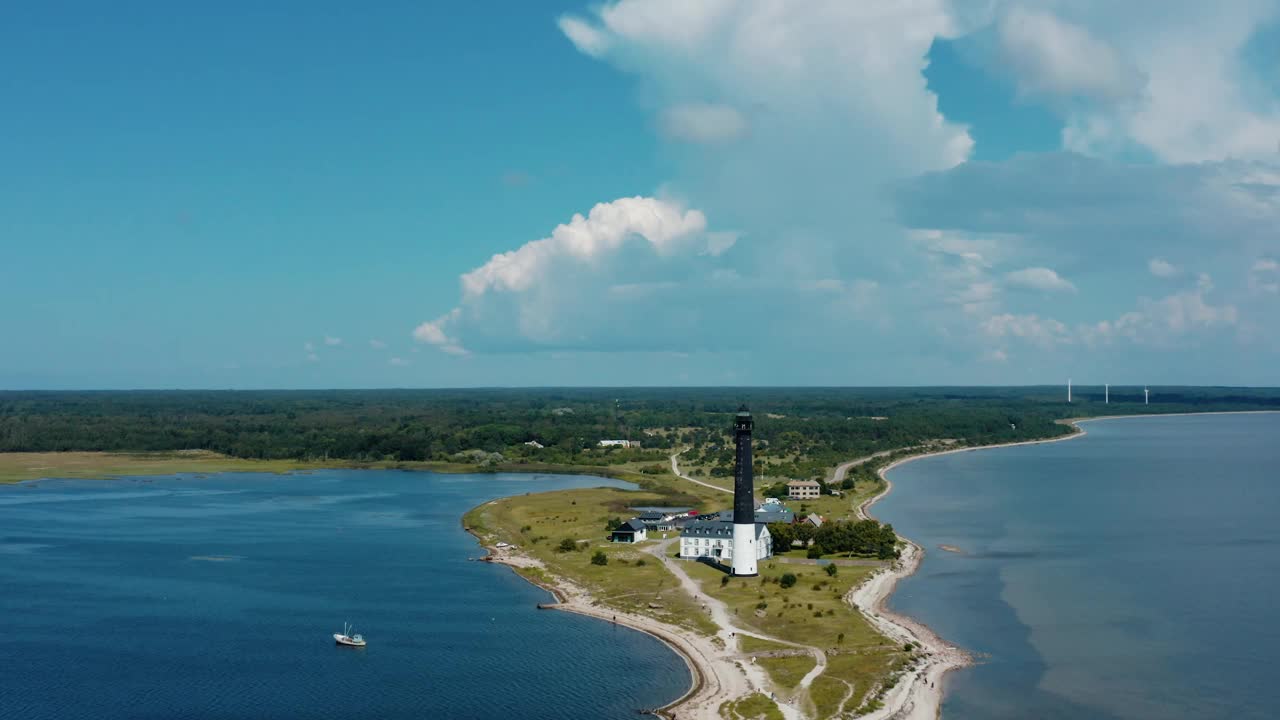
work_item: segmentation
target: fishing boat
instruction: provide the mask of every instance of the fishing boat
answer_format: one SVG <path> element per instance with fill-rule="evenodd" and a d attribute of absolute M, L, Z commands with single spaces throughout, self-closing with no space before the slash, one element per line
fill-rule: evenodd
<path fill-rule="evenodd" d="M 366 642 L 361 635 L 352 633 L 353 628 L 348 624 L 344 622 L 344 629 L 342 633 L 335 633 L 333 636 L 337 644 L 342 645 L 356 647 L 364 647 Z"/>

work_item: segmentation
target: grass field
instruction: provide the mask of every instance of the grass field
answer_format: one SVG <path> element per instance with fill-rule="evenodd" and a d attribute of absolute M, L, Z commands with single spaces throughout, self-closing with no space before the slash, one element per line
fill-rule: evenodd
<path fill-rule="evenodd" d="M 828 653 L 828 669 L 812 687 L 810 697 L 820 717 L 829 717 L 849 691 L 849 682 L 854 688 L 852 703 L 854 707 L 907 653 L 874 631 L 862 616 L 842 599 L 844 594 L 876 569 L 868 567 L 841 567 L 833 578 L 816 566 L 790 566 L 765 560 L 759 578 L 723 580 L 726 576 L 716 569 L 701 563 L 688 563 L 687 570 L 702 586 L 706 592 L 725 602 L 741 624 L 767 635 L 821 648 Z M 811 657 L 758 658 L 781 691 L 789 690 L 814 666 Z M 795 586 L 783 588 L 780 581 L 785 572 L 796 576 Z"/>
<path fill-rule="evenodd" d="M 724 703 L 719 710 L 720 716 L 726 720 L 783 720 L 784 717 L 776 704 L 767 697 L 758 692 L 740 699 Z"/>
<path fill-rule="evenodd" d="M 270 472 L 275 473 L 318 468 L 322 465 L 286 460 L 249 460 L 229 457 L 206 451 L 186 451 L 171 453 L 126 454 L 91 452 L 25 453 L 0 453 L 0 484 L 47 478 L 100 479 L 104 478 L 141 475 L 162 475 L 180 473 L 251 472 Z"/>
<path fill-rule="evenodd" d="M 689 492 L 682 486 L 691 485 L 670 476 L 626 477 L 646 482 L 647 489 L 635 491 L 607 488 L 584 489 L 532 494 L 500 499 L 475 508 L 464 516 L 464 524 L 488 542 L 508 541 L 544 563 L 549 571 L 584 586 L 602 605 L 640 614 L 707 634 L 715 632 L 714 625 L 657 558 L 643 551 L 646 543 L 635 545 L 609 543 L 606 522 L 611 518 L 626 519 L 636 515 L 629 507 L 689 505 L 705 508 L 713 491 L 695 486 Z M 594 564 L 591 558 L 600 551 L 608 561 L 605 565 Z M 563 551 L 560 545 L 567 538 L 576 549 Z"/>

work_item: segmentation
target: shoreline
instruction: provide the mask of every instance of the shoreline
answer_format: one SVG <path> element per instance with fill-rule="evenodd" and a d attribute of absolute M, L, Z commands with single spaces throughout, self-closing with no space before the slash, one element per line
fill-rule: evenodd
<path fill-rule="evenodd" d="M 549 593 L 556 601 L 536 604 L 538 610 L 559 610 L 626 627 L 653 637 L 669 648 L 684 662 L 690 673 L 691 680 L 689 688 L 674 700 L 652 708 L 636 708 L 639 714 L 674 720 L 676 710 L 681 710 L 680 718 L 692 717 L 708 720 L 719 717 L 719 705 L 728 700 L 736 699 L 738 683 L 723 683 L 717 668 L 717 657 L 725 653 L 713 644 L 711 636 L 705 636 L 643 616 L 598 606 L 596 600 L 585 590 L 566 578 L 547 573 L 551 580 L 534 577 L 522 570 L 535 569 L 546 572 L 541 562 L 512 547 L 500 548 L 490 544 L 470 527 L 463 527 L 487 553 L 480 561 L 506 566 L 527 582 Z"/>
<path fill-rule="evenodd" d="M 893 566 L 871 577 L 847 596 L 883 634 L 904 641 L 921 642 L 930 654 L 922 667 L 911 669 L 886 697 L 883 709 L 860 717 L 876 720 L 934 720 L 941 717 L 941 706 L 945 693 L 945 677 L 949 672 L 974 664 L 972 656 L 963 649 L 949 644 L 923 623 L 889 609 L 887 604 L 899 580 L 914 574 L 922 562 L 925 550 L 908 538 L 899 536 L 906 545 L 904 556 Z M 900 458 L 877 470 L 877 474 L 886 485 L 882 491 L 860 503 L 854 512 L 860 518 L 875 519 L 869 509 L 893 490 L 893 484 L 887 474 L 896 467 L 925 458 L 967 452 L 1069 441 L 1088 436 L 1084 423 L 1121 419 L 1251 414 L 1277 414 L 1280 410 L 1249 410 L 1176 413 L 1149 413 L 1071 418 L 1057 421 L 1073 428 L 1073 432 L 1057 437 L 933 451 Z"/>
<path fill-rule="evenodd" d="M 925 557 L 925 550 L 906 536 L 898 536 L 905 544 L 903 557 L 891 567 L 872 576 L 847 597 L 881 633 L 899 642 L 916 642 L 926 650 L 925 661 L 907 670 L 883 700 L 884 706 L 879 710 L 861 717 L 869 720 L 935 720 L 940 717 L 947 673 L 975 664 L 973 658 L 967 651 L 945 641 L 925 624 L 888 608 L 888 602 L 899 581 L 914 574 Z M 1084 437 L 1088 432 L 1079 425 L 1090 417 L 1060 421 L 1073 428 L 1073 432 L 1057 437 L 980 446 L 947 449 L 910 455 L 894 461 L 876 471 L 885 485 L 879 493 L 862 501 L 855 510 L 856 517 L 875 520 L 869 509 L 893 490 L 893 484 L 886 474 L 894 468 L 923 458 L 982 450 L 1061 442 Z"/>

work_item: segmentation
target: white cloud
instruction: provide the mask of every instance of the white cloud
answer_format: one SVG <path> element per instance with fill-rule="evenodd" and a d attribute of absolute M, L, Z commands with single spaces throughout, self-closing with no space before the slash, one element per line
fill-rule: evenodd
<path fill-rule="evenodd" d="M 999 339 L 1008 337 L 1017 338 L 1043 348 L 1053 347 L 1054 345 L 1071 343 L 1072 339 L 1067 327 L 1059 321 L 1049 318 L 1043 318 L 1036 314 L 1026 314 L 1020 315 L 1004 313 L 990 317 L 980 325 L 981 331 L 990 337 Z"/>
<path fill-rule="evenodd" d="M 1256 294 L 1280 294 L 1280 263 L 1271 258 L 1258 258 L 1251 266 L 1247 281 L 1249 290 Z"/>
<path fill-rule="evenodd" d="M 1094 36 L 1085 28 L 1062 20 L 1050 13 L 1016 6 L 1004 15 L 998 24 L 998 34 L 1007 59 L 1016 72 L 1020 88 L 1024 93 L 1068 97 L 1085 97 L 1110 103 L 1135 97 L 1141 88 L 1143 77 L 1114 47 Z"/>
<path fill-rule="evenodd" d="M 593 57 L 601 55 L 608 48 L 608 40 L 604 33 L 599 31 L 587 23 L 570 16 L 563 16 L 557 21 L 561 30 L 580 51 Z"/>
<path fill-rule="evenodd" d="M 1148 268 L 1150 273 L 1156 277 L 1167 278 L 1176 277 L 1180 271 L 1175 265 L 1161 258 L 1153 258 L 1148 261 Z"/>
<path fill-rule="evenodd" d="M 803 140 L 838 154 L 824 159 L 844 165 L 846 159 L 864 166 L 902 168 L 915 172 L 952 166 L 966 158 L 973 144 L 965 128 L 946 122 L 921 73 L 933 39 L 958 31 L 947 0 L 914 0 L 910 2 L 848 2 L 844 0 L 777 0 L 767 3 L 737 3 L 730 0 L 621 0 L 592 10 L 590 18 L 572 17 L 561 19 L 561 29 L 580 50 L 640 76 L 658 108 L 687 108 L 674 124 L 701 138 L 749 128 L 763 146 L 749 149 L 750 161 Z M 815 160 L 804 152 L 790 161 L 800 167 Z M 765 172 L 757 162 L 752 172 Z M 777 163 L 766 172 L 778 174 Z"/>
<path fill-rule="evenodd" d="M 376 339 L 372 339 L 368 342 L 371 348 L 377 350 L 385 349 L 387 346 L 386 342 Z"/>
<path fill-rule="evenodd" d="M 995 363 L 1006 363 L 1008 360 L 1008 354 L 1004 349 L 998 348 L 985 352 L 982 357 L 984 361 Z"/>
<path fill-rule="evenodd" d="M 409 361 L 399 357 L 393 357 L 388 360 L 390 365 L 395 366 L 402 367 L 410 365 Z"/>
<path fill-rule="evenodd" d="M 723 254 L 735 245 L 738 239 L 738 234 L 730 232 L 707 232 L 707 239 L 706 248 L 703 254 L 714 256 L 718 256 Z"/>
<path fill-rule="evenodd" d="M 1201 275 L 1194 290 L 1184 290 L 1156 300 L 1140 298 L 1138 310 L 1125 312 L 1115 320 L 1083 326 L 1077 331 L 1082 340 L 1091 345 L 1125 339 L 1138 343 L 1162 347 L 1168 346 L 1180 337 L 1235 327 L 1240 319 L 1238 309 L 1232 304 L 1212 305 L 1205 297 L 1212 289 L 1212 282 L 1207 276 Z"/>
<path fill-rule="evenodd" d="M 1249 65 L 1244 52 L 1257 33 L 1278 19 L 1275 0 L 1246 0 L 1228 3 L 1208 3 L 1197 0 L 1164 0 L 1155 13 L 1144 3 L 1119 4 L 1100 0 L 1081 0 L 1071 3 L 1051 3 L 1056 16 L 1042 11 L 1027 11 L 1049 25 L 1070 25 L 1077 30 L 1076 51 L 1065 54 L 1113 70 L 1094 74 L 1075 61 L 1060 64 L 1070 71 L 1060 84 L 1090 85 L 1107 97 L 1125 100 L 1074 106 L 1063 134 L 1064 147 L 1081 152 L 1107 155 L 1131 150 L 1135 144 L 1167 162 L 1198 162 L 1231 158 L 1255 158 L 1275 155 L 1280 134 L 1280 104 L 1266 88 L 1267 79 Z M 1103 81 L 1105 77 L 1123 78 L 1136 75 L 1144 80 L 1137 95 L 1121 93 L 1130 83 Z"/>
<path fill-rule="evenodd" d="M 995 301 L 999 291 L 995 283 L 988 281 L 971 283 L 961 290 L 951 295 L 947 300 L 952 303 L 960 305 L 966 313 L 979 313 L 988 312 L 995 307 Z"/>
<path fill-rule="evenodd" d="M 314 352 L 315 348 L 314 343 L 309 341 L 304 343 L 304 350 L 308 353 Z"/>
<path fill-rule="evenodd" d="M 516 250 L 493 256 L 486 264 L 462 276 L 464 297 L 475 298 L 490 292 L 523 292 L 529 290 L 560 262 L 575 262 L 588 269 L 601 258 L 617 251 L 626 240 L 636 237 L 646 240 L 659 255 L 673 252 L 678 242 L 706 229 L 706 217 L 697 210 L 685 211 L 677 205 L 652 198 L 634 197 L 597 204 L 586 218 L 577 213 L 569 223 L 555 227 L 550 237 L 530 242 Z"/>
<path fill-rule="evenodd" d="M 1051 292 L 1075 292 L 1076 288 L 1074 284 L 1063 278 L 1054 270 L 1044 267 L 1031 267 L 1007 273 L 1005 277 L 1007 282 L 1013 286 L 1027 289 Z"/>
<path fill-rule="evenodd" d="M 309 352 L 306 357 L 309 362 L 319 362 L 319 356 L 313 352 Z"/>
<path fill-rule="evenodd" d="M 686 142 L 710 144 L 728 142 L 742 137 L 747 131 L 746 119 L 736 109 L 727 105 L 704 103 L 687 103 L 666 108 L 660 115 L 660 126 L 666 137 Z"/>
<path fill-rule="evenodd" d="M 328 336 L 326 335 L 323 341 L 326 346 L 337 346 L 342 344 L 342 339 L 337 337 Z"/>
<path fill-rule="evenodd" d="M 707 254 L 710 243 L 721 252 L 733 243 L 722 233 L 708 240 L 705 215 L 672 202 L 648 197 L 632 197 L 595 205 L 587 216 L 575 215 L 570 222 L 556 227 L 549 236 L 496 256 L 461 277 L 462 297 L 459 305 L 444 315 L 420 324 L 413 332 L 415 339 L 454 354 L 465 354 L 470 337 L 498 345 L 527 343 L 547 347 L 589 343 L 595 331 L 634 325 L 617 315 L 609 315 L 605 309 L 671 293 L 671 280 L 651 278 L 654 270 L 671 270 L 676 260 L 688 261 Z"/>

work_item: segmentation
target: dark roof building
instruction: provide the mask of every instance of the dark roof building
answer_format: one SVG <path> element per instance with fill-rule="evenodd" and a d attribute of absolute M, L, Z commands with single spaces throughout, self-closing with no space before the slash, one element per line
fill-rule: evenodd
<path fill-rule="evenodd" d="M 647 539 L 647 525 L 634 518 L 623 523 L 611 532 L 610 542 L 617 542 L 632 543 Z"/>

